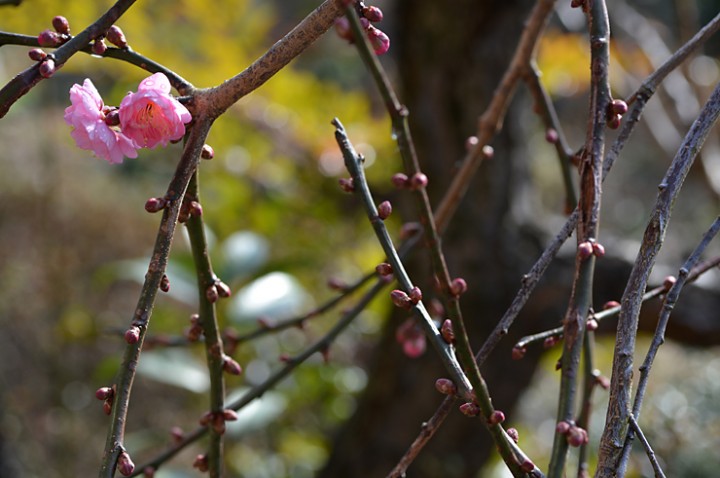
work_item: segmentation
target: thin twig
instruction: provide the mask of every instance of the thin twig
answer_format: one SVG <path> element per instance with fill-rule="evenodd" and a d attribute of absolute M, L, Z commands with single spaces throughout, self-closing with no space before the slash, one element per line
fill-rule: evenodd
<path fill-rule="evenodd" d="M 666 478 L 666 477 L 658 462 L 655 454 L 647 439 L 643 433 L 634 416 L 630 415 L 629 420 L 630 426 L 633 431 L 638 437 L 645 450 L 655 474 L 655 478 Z"/>
<path fill-rule="evenodd" d="M 717 234 L 720 229 L 720 218 L 717 217 L 696 248 L 679 271 L 676 281 L 671 287 L 666 296 L 660 314 L 654 335 L 643 363 L 640 367 L 640 377 L 633 405 L 632 415 L 633 419 L 639 419 L 643 400 L 649 379 L 649 374 L 655 358 L 660 347 L 665 342 L 665 333 L 671 313 L 684 286 L 690 279 L 690 272 L 696 265 L 707 246 Z M 630 429 L 626 438 L 620 462 L 618 475 L 623 476 L 626 468 L 632 446 L 633 433 Z"/>
<path fill-rule="evenodd" d="M 632 385 L 633 360 L 642 294 L 646 288 L 649 275 L 658 253 L 663 244 L 664 237 L 674 204 L 686 176 L 705 139 L 716 122 L 720 112 L 720 85 L 718 85 L 688 132 L 659 187 L 659 193 L 643 238 L 642 244 L 621 301 L 622 307 L 618 322 L 611 383 L 610 396 L 605 428 L 601 439 L 597 478 L 604 478 L 614 476 L 621 456 L 627 430 L 628 417 L 630 413 L 630 396 Z"/>
<path fill-rule="evenodd" d="M 215 305 L 219 294 L 209 294 L 208 291 L 216 287 L 217 278 L 213 272 L 206 240 L 204 222 L 200 215 L 191 215 L 186 224 L 197 275 L 199 302 L 199 318 L 203 331 L 207 363 L 210 381 L 210 419 L 207 425 L 210 431 L 210 440 L 207 457 L 208 467 L 208 473 L 211 478 L 221 478 L 223 474 L 223 436 L 225 429 L 224 401 L 225 397 L 224 362 L 223 342 L 220 334 Z M 189 184 L 185 201 L 192 200 L 200 202 L 198 170 L 197 169 Z"/>
<path fill-rule="evenodd" d="M 170 200 L 168 207 L 164 211 L 157 236 L 153 253 L 134 315 L 132 326 L 140 330 L 137 342 L 128 344 L 115 383 L 116 387 L 111 416 L 111 423 L 108 433 L 102 462 L 99 474 L 99 478 L 113 478 L 117 460 L 123 449 L 126 420 L 132 386 L 142 346 L 148 327 L 158 289 L 165 271 L 182 201 L 185 191 L 199 159 L 201 150 L 210 128 L 211 120 L 204 118 L 196 118 L 194 126 L 191 128 L 184 151 L 168 190 L 167 196 Z"/>
<path fill-rule="evenodd" d="M 592 303 L 592 290 L 598 233 L 601 199 L 602 167 L 604 156 L 607 108 L 611 100 L 609 82 L 609 50 L 610 32 L 606 5 L 604 0 L 595 0 L 588 5 L 591 59 L 591 93 L 585 153 L 580 169 L 581 181 L 577 238 L 576 271 L 570 300 L 564 320 L 564 335 L 560 392 L 558 403 L 557 422 L 573 423 L 575 419 L 575 399 L 577 391 L 577 376 L 585 333 L 585 328 Z M 557 426 L 547 475 L 552 478 L 559 478 L 564 475 L 568 446 L 567 435 Z"/>

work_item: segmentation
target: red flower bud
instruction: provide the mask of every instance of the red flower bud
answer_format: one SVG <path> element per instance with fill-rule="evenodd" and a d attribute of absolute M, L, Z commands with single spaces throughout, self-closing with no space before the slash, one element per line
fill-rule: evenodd
<path fill-rule="evenodd" d="M 215 282 L 215 284 L 218 294 L 221 298 L 227 298 L 231 296 L 232 292 L 229 286 L 223 282 L 219 280 Z"/>
<path fill-rule="evenodd" d="M 338 178 L 338 183 L 340 187 L 343 191 L 347 193 L 351 193 L 354 192 L 355 188 L 354 187 L 354 183 L 352 178 Z"/>
<path fill-rule="evenodd" d="M 370 25 L 366 30 L 370 43 L 376 55 L 381 55 L 385 53 L 389 50 L 390 44 L 389 37 L 385 33 L 378 29 Z"/>
<path fill-rule="evenodd" d="M 224 420 L 229 421 L 234 421 L 238 420 L 238 414 L 235 410 L 229 409 L 224 409 L 223 414 Z"/>
<path fill-rule="evenodd" d="M 449 319 L 443 321 L 440 332 L 446 343 L 451 344 L 455 342 L 455 337 L 453 328 L 452 323 Z"/>
<path fill-rule="evenodd" d="M 161 279 L 160 286 L 160 290 L 166 293 L 169 292 L 170 288 L 170 283 L 169 278 L 164 273 Z"/>
<path fill-rule="evenodd" d="M 591 242 L 587 241 L 583 242 L 578 245 L 578 253 L 580 257 L 581 260 L 584 260 L 590 257 L 593 253 L 593 246 Z"/>
<path fill-rule="evenodd" d="M 420 288 L 416 286 L 411 289 L 409 293 L 409 297 L 412 303 L 415 304 L 419 303 L 422 299 L 422 292 Z"/>
<path fill-rule="evenodd" d="M 181 427 L 176 426 L 171 428 L 170 432 L 172 439 L 174 443 L 178 443 L 181 442 L 184 438 L 184 433 Z"/>
<path fill-rule="evenodd" d="M 391 215 L 392 211 L 392 206 L 390 202 L 388 201 L 384 201 L 379 204 L 377 208 L 378 210 L 378 216 L 381 220 L 385 220 L 386 219 Z"/>
<path fill-rule="evenodd" d="M 519 360 L 523 358 L 526 353 L 526 348 L 524 347 L 517 347 L 517 346 L 512 349 L 512 359 L 515 360 Z"/>
<path fill-rule="evenodd" d="M 596 257 L 600 258 L 604 256 L 605 254 L 605 248 L 600 243 L 594 242 L 592 244 L 593 253 Z"/>
<path fill-rule="evenodd" d="M 119 110 L 117 109 L 109 109 L 105 115 L 105 123 L 109 126 L 116 126 L 120 125 Z"/>
<path fill-rule="evenodd" d="M 576 426 L 572 426 L 569 430 L 566 437 L 568 444 L 573 447 L 578 447 L 588 443 L 588 436 L 587 432 L 583 429 Z"/>
<path fill-rule="evenodd" d="M 122 30 L 118 26 L 114 25 L 109 28 L 106 36 L 107 40 L 114 45 L 120 48 L 126 48 L 128 45 L 126 38 Z"/>
<path fill-rule="evenodd" d="M 112 397 L 113 397 L 114 393 L 113 389 L 110 387 L 102 387 L 98 389 L 97 389 L 95 393 L 96 398 L 99 400 L 106 400 Z"/>
<path fill-rule="evenodd" d="M 559 338 L 556 336 L 550 336 L 545 339 L 543 345 L 545 349 L 548 349 L 553 347 L 559 342 Z"/>
<path fill-rule="evenodd" d="M 453 381 L 449 379 L 445 378 L 440 378 L 436 380 L 435 385 L 436 390 L 441 393 L 447 395 L 455 395 L 457 392 L 457 388 Z"/>
<path fill-rule="evenodd" d="M 610 110 L 612 114 L 620 115 L 624 115 L 628 111 L 628 107 L 627 103 L 623 100 L 619 99 L 613 99 L 610 104 Z"/>
<path fill-rule="evenodd" d="M 568 433 L 572 425 L 566 421 L 561 421 L 557 423 L 556 428 L 556 432 L 559 434 L 564 435 Z"/>
<path fill-rule="evenodd" d="M 107 416 L 111 415 L 112 411 L 113 401 L 111 397 L 103 402 L 103 411 Z"/>
<path fill-rule="evenodd" d="M 62 16 L 55 16 L 52 20 L 52 24 L 55 29 L 58 33 L 65 34 L 70 34 L 70 28 L 68 20 Z"/>
<path fill-rule="evenodd" d="M 586 327 L 588 331 L 596 331 L 599 325 L 596 319 L 592 318 L 589 318 L 587 322 Z"/>
<path fill-rule="evenodd" d="M 223 370 L 227 373 L 234 375 L 240 375 L 242 372 L 242 368 L 239 363 L 230 357 L 226 355 L 223 358 Z"/>
<path fill-rule="evenodd" d="M 516 443 L 518 443 L 519 439 L 519 434 L 516 428 L 508 428 L 506 431 L 509 437 Z"/>
<path fill-rule="evenodd" d="M 393 274 L 393 270 L 392 266 L 388 263 L 382 263 L 377 266 L 376 267 L 375 269 L 378 274 L 382 276 L 388 276 Z"/>
<path fill-rule="evenodd" d="M 523 472 L 527 473 L 531 473 L 535 469 L 535 465 L 530 459 L 526 458 L 525 458 L 521 464 L 520 462 L 520 467 Z"/>
<path fill-rule="evenodd" d="M 93 43 L 91 48 L 93 53 L 96 55 L 101 56 L 106 52 L 107 48 L 106 44 L 104 43 L 103 39 L 96 39 Z"/>
<path fill-rule="evenodd" d="M 155 213 L 165 208 L 166 204 L 166 199 L 159 197 L 151 197 L 146 201 L 145 206 L 145 210 L 151 213 Z"/>
<path fill-rule="evenodd" d="M 612 300 L 614 301 L 609 301 L 604 304 L 603 309 L 605 310 L 613 308 L 618 307 L 621 305 L 618 301 L 616 301 Z"/>
<path fill-rule="evenodd" d="M 134 470 L 135 466 L 127 452 L 123 451 L 118 458 L 117 464 L 117 468 L 120 473 L 124 476 L 128 476 L 132 474 Z"/>
<path fill-rule="evenodd" d="M 496 425 L 501 423 L 505 421 L 505 416 L 503 412 L 498 410 L 494 410 L 496 411 L 493 411 L 488 420 L 489 425 Z"/>
<path fill-rule="evenodd" d="M 382 21 L 383 18 L 383 14 L 381 9 L 375 6 L 365 6 L 362 10 L 362 14 L 365 18 L 371 22 L 376 23 Z"/>
<path fill-rule="evenodd" d="M 208 160 L 213 159 L 214 155 L 214 150 L 210 145 L 206 144 L 204 144 L 201 151 L 201 158 L 204 159 Z"/>
<path fill-rule="evenodd" d="M 29 49 L 28 54 L 29 58 L 35 61 L 42 61 L 47 57 L 47 53 L 43 51 L 44 50 L 37 48 L 35 48 L 30 50 Z"/>
<path fill-rule="evenodd" d="M 38 34 L 38 42 L 41 47 L 57 47 L 62 43 L 62 39 L 60 35 L 56 32 L 52 30 L 47 29 Z"/>
<path fill-rule="evenodd" d="M 41 64 L 40 62 L 39 71 L 40 75 L 44 78 L 49 78 L 56 72 L 55 63 L 52 59 L 47 58 Z"/>
<path fill-rule="evenodd" d="M 193 463 L 193 467 L 198 469 L 201 472 L 207 472 L 209 468 L 208 459 L 207 455 L 203 454 L 199 454 L 196 458 Z"/>
<path fill-rule="evenodd" d="M 609 118 L 608 119 L 606 123 L 609 129 L 618 129 L 620 125 L 622 120 L 622 116 L 618 114 L 614 114 L 616 115 L 613 115 Z"/>
<path fill-rule="evenodd" d="M 396 173 L 391 177 L 391 181 L 395 187 L 399 189 L 403 189 L 409 187 L 409 179 L 407 175 L 403 173 Z"/>
<path fill-rule="evenodd" d="M 675 284 L 677 279 L 673 276 L 671 275 L 664 278 L 663 285 L 664 289 L 667 291 Z"/>
<path fill-rule="evenodd" d="M 410 184 L 410 189 L 415 190 L 421 189 L 426 187 L 428 183 L 428 178 L 424 173 L 418 172 L 413 175 L 409 180 Z"/>
<path fill-rule="evenodd" d="M 219 297 L 219 296 L 218 290 L 215 284 L 213 284 L 207 288 L 205 292 L 206 298 L 210 303 L 214 303 L 218 301 Z"/>
<path fill-rule="evenodd" d="M 140 337 L 140 328 L 136 326 L 132 326 L 126 331 L 124 335 L 125 341 L 129 344 L 134 344 L 138 342 Z"/>
<path fill-rule="evenodd" d="M 459 408 L 460 412 L 469 417 L 477 417 L 480 413 L 480 409 L 475 403 L 469 402 L 462 404 Z"/>
<path fill-rule="evenodd" d="M 559 138 L 558 132 L 554 129 L 550 128 L 546 130 L 545 138 L 547 142 L 551 144 L 555 144 L 558 142 Z"/>
<path fill-rule="evenodd" d="M 457 297 L 463 294 L 467 291 L 467 285 L 466 281 L 462 278 L 456 278 L 451 281 L 450 287 L 450 292 L 453 296 Z"/>
<path fill-rule="evenodd" d="M 407 293 L 401 290 L 397 289 L 390 292 L 391 299 L 394 305 L 402 309 L 409 310 L 413 307 L 413 303 Z"/>

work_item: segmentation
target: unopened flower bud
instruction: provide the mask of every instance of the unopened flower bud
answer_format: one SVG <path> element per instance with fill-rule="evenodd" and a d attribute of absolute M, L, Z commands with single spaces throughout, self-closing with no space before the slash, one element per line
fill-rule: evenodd
<path fill-rule="evenodd" d="M 55 29 L 58 33 L 65 34 L 70 34 L 70 28 L 68 20 L 62 16 L 55 16 L 52 20 L 52 24 Z"/>
<path fill-rule="evenodd" d="M 599 325 L 596 319 L 595 318 L 591 318 L 587 320 L 586 329 L 589 331 L 596 331 Z"/>
<path fill-rule="evenodd" d="M 107 40 L 114 45 L 120 48 L 126 48 L 128 45 L 126 38 L 122 30 L 118 26 L 114 25 L 109 28 L 106 36 Z"/>
<path fill-rule="evenodd" d="M 62 42 L 61 36 L 56 32 L 50 29 L 46 29 L 41 32 L 38 36 L 38 42 L 41 47 L 55 47 L 59 46 Z"/>
<path fill-rule="evenodd" d="M 494 410 L 490 416 L 487 422 L 491 425 L 496 425 L 501 423 L 505 421 L 505 416 L 503 412 L 498 410 Z"/>
<path fill-rule="evenodd" d="M 566 437 L 568 444 L 573 447 L 578 447 L 587 443 L 588 443 L 588 435 L 586 431 L 582 428 L 576 426 L 572 426 L 569 430 Z"/>
<path fill-rule="evenodd" d="M 105 400 L 111 397 L 113 397 L 114 393 L 113 389 L 110 387 L 102 387 L 98 389 L 97 389 L 95 393 L 96 398 L 99 400 Z"/>
<path fill-rule="evenodd" d="M 526 352 L 526 348 L 524 347 L 517 347 L 517 346 L 512 349 L 512 353 L 511 355 L 513 360 L 519 360 L 523 358 L 525 356 Z"/>
<path fill-rule="evenodd" d="M 506 431 L 508 435 L 515 443 L 519 443 L 519 434 L 516 428 L 508 428 Z"/>
<path fill-rule="evenodd" d="M 443 321 L 440 332 L 446 343 L 451 344 L 455 342 L 455 337 L 453 328 L 452 323 L 449 319 Z"/>
<path fill-rule="evenodd" d="M 213 413 L 210 411 L 206 411 L 201 417 L 198 422 L 200 426 L 208 426 L 211 422 L 213 419 Z"/>
<path fill-rule="evenodd" d="M 605 249 L 603 245 L 602 247 L 602 244 L 595 242 L 592 243 L 593 255 L 594 255 L 599 258 L 603 257 L 605 254 Z"/>
<path fill-rule="evenodd" d="M 201 216 L 203 211 L 200 203 L 196 201 L 191 201 L 189 205 L 189 215 L 197 217 Z"/>
<path fill-rule="evenodd" d="M 535 465 L 530 459 L 526 458 L 525 457 L 520 465 L 521 470 L 526 473 L 531 473 L 535 469 Z"/>
<path fill-rule="evenodd" d="M 620 115 L 624 115 L 628 110 L 628 105 L 624 100 L 620 99 L 613 99 L 610 104 L 610 110 L 612 114 Z"/>
<path fill-rule="evenodd" d="M 554 336 L 547 337 L 544 341 L 543 345 L 545 349 L 548 349 L 553 347 L 559 342 L 559 338 L 558 337 L 553 335 Z"/>
<path fill-rule="evenodd" d="M 123 451 L 118 458 L 117 464 L 117 468 L 120 473 L 124 476 L 128 476 L 132 474 L 134 470 L 135 466 L 127 452 Z"/>
<path fill-rule="evenodd" d="M 221 435 L 225 433 L 226 429 L 225 421 L 223 414 L 214 414 L 212 421 L 212 428 L 216 434 Z"/>
<path fill-rule="evenodd" d="M 237 421 L 238 419 L 238 414 L 235 410 L 229 409 L 225 409 L 222 413 L 223 417 L 225 421 Z"/>
<path fill-rule="evenodd" d="M 348 20 L 346 17 L 340 17 L 335 20 L 335 30 L 337 34 L 340 38 L 345 40 L 351 43 L 355 40 Z"/>
<path fill-rule="evenodd" d="M 469 417 L 475 417 L 480 414 L 480 410 L 477 404 L 470 402 L 462 404 L 459 408 L 460 412 Z"/>
<path fill-rule="evenodd" d="M 491 145 L 486 145 L 482 147 L 482 151 L 483 155 L 486 159 L 492 159 L 494 156 L 494 149 Z"/>
<path fill-rule="evenodd" d="M 378 216 L 381 220 L 385 220 L 386 219 L 391 215 L 392 211 L 392 206 L 390 202 L 388 201 L 384 201 L 379 204 L 377 208 L 378 212 Z"/>
<path fill-rule="evenodd" d="M 465 147 L 468 152 L 474 149 L 479 143 L 479 138 L 476 136 L 469 136 L 465 141 Z"/>
<path fill-rule="evenodd" d="M 618 129 L 620 125 L 622 120 L 622 116 L 618 114 L 614 114 L 616 115 L 613 115 L 609 118 L 608 119 L 606 123 L 608 128 L 613 129 Z"/>
<path fill-rule="evenodd" d="M 436 390 L 441 393 L 447 395 L 455 395 L 457 392 L 457 388 L 453 381 L 449 379 L 445 378 L 440 378 L 436 380 L 435 385 Z"/>
<path fill-rule="evenodd" d="M 151 213 L 155 213 L 165 208 L 166 204 L 166 199 L 159 197 L 151 197 L 146 201 L 145 206 L 145 210 Z"/>
<path fill-rule="evenodd" d="M 558 142 L 559 138 L 558 132 L 554 129 L 550 128 L 546 130 L 545 138 L 547 142 L 551 144 L 555 144 Z"/>
<path fill-rule="evenodd" d="M 240 375 L 242 372 L 242 368 L 239 363 L 230 357 L 226 355 L 223 358 L 223 370 L 227 373 L 234 375 Z"/>
<path fill-rule="evenodd" d="M 219 294 L 217 288 L 215 284 L 213 284 L 206 289 L 205 294 L 207 300 L 211 303 L 216 303 L 219 298 Z"/>
<path fill-rule="evenodd" d="M 451 281 L 450 288 L 450 292 L 453 296 L 457 297 L 463 294 L 467 291 L 467 285 L 466 281 L 462 278 L 456 278 Z"/>
<path fill-rule="evenodd" d="M 621 304 L 617 301 L 611 300 L 613 301 L 609 301 L 604 304 L 603 309 L 605 310 L 617 307 L 619 307 Z"/>
<path fill-rule="evenodd" d="M 428 183 L 428 178 L 424 173 L 418 172 L 411 177 L 409 181 L 410 185 L 410 189 L 415 190 L 421 189 L 426 187 Z"/>
<path fill-rule="evenodd" d="M 382 263 L 378 265 L 377 265 L 375 269 L 378 274 L 382 276 L 388 276 L 393 274 L 393 270 L 392 266 L 388 263 Z"/>
<path fill-rule="evenodd" d="M 105 113 L 105 117 L 104 121 L 106 125 L 111 126 L 119 126 L 120 124 L 119 110 L 115 108 L 116 109 L 110 109 Z"/>
<path fill-rule="evenodd" d="M 407 175 L 403 173 L 396 173 L 391 177 L 391 181 L 395 187 L 399 189 L 403 189 L 409 187 L 409 179 Z"/>
<path fill-rule="evenodd" d="M 108 416 L 112 414 L 113 401 L 112 397 L 107 399 L 103 402 L 103 412 Z"/>
<path fill-rule="evenodd" d="M 390 44 L 389 37 L 385 33 L 378 29 L 370 25 L 366 30 L 371 45 L 376 55 L 381 55 L 385 53 L 389 50 Z"/>
<path fill-rule="evenodd" d="M 338 183 L 340 187 L 343 191 L 347 193 L 351 193 L 355 190 L 354 186 L 354 182 L 352 178 L 338 178 Z"/>
<path fill-rule="evenodd" d="M 401 290 L 397 289 L 390 292 L 391 299 L 394 305 L 402 309 L 409 310 L 413 307 L 413 303 L 408 294 Z"/>
<path fill-rule="evenodd" d="M 592 243 L 588 241 L 584 241 L 578 245 L 578 253 L 582 261 L 590 257 L 593 253 L 593 247 Z"/>
<path fill-rule="evenodd" d="M 213 159 L 214 155 L 214 150 L 210 145 L 206 144 L 204 144 L 201 151 L 201 158 L 204 159 L 208 160 Z"/>
<path fill-rule="evenodd" d="M 183 431 L 181 427 L 175 426 L 171 428 L 170 432 L 172 439 L 174 443 L 178 443 L 182 441 L 185 437 L 185 436 Z"/>
<path fill-rule="evenodd" d="M 207 472 L 209 468 L 208 458 L 207 455 L 203 454 L 198 454 L 193 463 L 193 467 L 197 469 L 201 472 Z"/>
<path fill-rule="evenodd" d="M 107 49 L 107 45 L 105 44 L 103 39 L 96 39 L 93 43 L 91 48 L 92 52 L 96 55 L 101 56 L 105 53 Z"/>
<path fill-rule="evenodd" d="M 134 344 L 138 342 L 140 337 L 140 328 L 136 326 L 132 326 L 126 331 L 124 335 L 125 341 L 129 344 Z"/>
<path fill-rule="evenodd" d="M 556 426 L 556 432 L 559 434 L 564 435 L 568 433 L 572 425 L 568 422 L 564 420 L 559 422 L 558 422 Z"/>
<path fill-rule="evenodd" d="M 169 292 L 170 288 L 170 283 L 169 279 L 166 274 L 163 274 L 160 284 L 160 290 L 165 293 Z"/>
<path fill-rule="evenodd" d="M 416 286 L 414 286 L 410 291 L 408 295 L 412 303 L 415 304 L 419 303 L 422 299 L 422 292 L 420 288 Z"/>
<path fill-rule="evenodd" d="M 29 50 L 28 53 L 29 58 L 35 61 L 42 61 L 47 57 L 47 53 L 41 49 L 37 48 L 36 48 Z"/>
<path fill-rule="evenodd" d="M 49 78 L 56 72 L 55 63 L 52 59 L 47 58 L 41 64 L 40 62 L 39 71 L 40 75 L 45 78 Z"/>
<path fill-rule="evenodd" d="M 232 292 L 229 286 L 223 282 L 219 280 L 215 282 L 215 284 L 219 297 L 223 298 L 227 298 L 231 296 Z"/>
<path fill-rule="evenodd" d="M 371 22 L 376 23 L 382 21 L 383 17 L 383 14 L 381 9 L 375 6 L 365 6 L 362 10 L 362 14 L 364 18 L 365 18 Z"/>
<path fill-rule="evenodd" d="M 670 289 L 676 282 L 677 279 L 674 276 L 670 275 L 666 277 L 665 278 L 663 282 L 663 286 L 666 291 Z"/>

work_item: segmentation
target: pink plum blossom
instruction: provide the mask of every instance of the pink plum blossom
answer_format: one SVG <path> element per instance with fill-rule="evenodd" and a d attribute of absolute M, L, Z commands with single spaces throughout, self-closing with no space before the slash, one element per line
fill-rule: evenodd
<path fill-rule="evenodd" d="M 122 163 L 124 156 L 134 158 L 138 156 L 133 141 L 120 132 L 107 125 L 105 119 L 107 109 L 104 105 L 103 101 L 91 80 L 85 79 L 83 85 L 74 84 L 70 90 L 71 106 L 66 108 L 64 116 L 65 121 L 74 128 L 71 135 L 79 148 L 92 151 L 98 157 L 106 160 L 111 163 Z"/>
<path fill-rule="evenodd" d="M 170 95 L 171 86 L 167 77 L 161 73 L 155 73 L 141 82 L 136 93 L 129 92 L 121 103 L 119 110 L 120 122 L 123 133 L 134 141 L 137 147 L 155 148 L 158 144 L 166 146 L 168 142 L 181 139 L 185 133 L 185 124 L 191 121 L 191 115 L 185 107 Z"/>

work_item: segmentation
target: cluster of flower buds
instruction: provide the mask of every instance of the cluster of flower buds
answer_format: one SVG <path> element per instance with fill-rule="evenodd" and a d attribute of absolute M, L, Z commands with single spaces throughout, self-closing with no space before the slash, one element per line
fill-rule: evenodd
<path fill-rule="evenodd" d="M 200 319 L 198 314 L 192 314 L 190 317 L 190 327 L 186 330 L 184 334 L 187 339 L 191 342 L 195 342 L 199 340 L 203 333 L 203 328 L 200 323 Z"/>
<path fill-rule="evenodd" d="M 408 189 L 413 191 L 425 188 L 428 183 L 428 178 L 424 173 L 418 172 L 409 177 L 403 173 L 396 173 L 391 178 L 391 182 L 399 189 Z"/>
<path fill-rule="evenodd" d="M 361 24 L 375 53 L 379 55 L 386 53 L 390 46 L 390 42 L 389 38 L 384 32 L 372 25 L 374 23 L 379 23 L 383 18 L 383 14 L 381 9 L 375 6 L 366 6 L 361 2 L 356 2 L 355 7 L 360 17 Z M 335 25 L 336 32 L 342 39 L 346 40 L 350 43 L 354 43 L 355 39 L 348 20 L 345 16 L 336 20 Z"/>
<path fill-rule="evenodd" d="M 616 129 L 619 127 L 622 120 L 622 116 L 628 111 L 628 106 L 626 102 L 622 100 L 618 99 L 613 99 L 608 105 L 606 113 L 606 123 L 609 129 Z"/>
<path fill-rule="evenodd" d="M 235 421 L 238 419 L 238 415 L 236 411 L 231 409 L 226 409 L 221 412 L 208 412 L 203 415 L 199 421 L 199 425 L 206 427 L 210 426 L 216 433 L 220 435 L 224 434 L 226 427 L 225 422 L 230 421 Z"/>
<path fill-rule="evenodd" d="M 227 298 L 231 296 L 232 292 L 228 285 L 221 281 L 220 279 L 216 278 L 213 284 L 209 286 L 206 290 L 206 296 L 207 300 L 211 303 L 215 303 L 221 298 Z"/>
<path fill-rule="evenodd" d="M 114 398 L 114 389 L 110 387 L 100 387 L 95 393 L 96 398 L 103 401 L 103 410 L 106 415 L 110 415 L 112 409 Z"/>
<path fill-rule="evenodd" d="M 587 259 L 593 255 L 599 258 L 603 257 L 605 254 L 605 250 L 604 246 L 593 239 L 588 240 L 583 242 L 578 245 L 578 253 L 581 260 Z"/>
<path fill-rule="evenodd" d="M 197 217 L 202 216 L 203 211 L 201 205 L 198 201 L 191 199 L 186 196 L 183 200 L 179 214 L 178 218 L 178 222 L 183 223 L 187 222 L 191 217 Z"/>
<path fill-rule="evenodd" d="M 557 433 L 567 436 L 565 437 L 569 445 L 576 448 L 589 442 L 588 435 L 586 430 L 576 425 L 571 421 L 562 421 L 557 424 L 556 429 Z"/>

